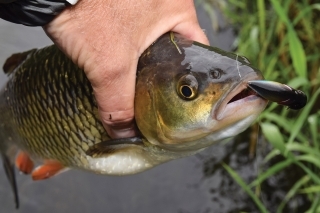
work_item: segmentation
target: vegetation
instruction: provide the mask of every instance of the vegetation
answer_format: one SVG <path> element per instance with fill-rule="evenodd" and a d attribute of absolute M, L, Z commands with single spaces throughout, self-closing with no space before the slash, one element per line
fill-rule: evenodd
<path fill-rule="evenodd" d="M 277 207 L 277 212 L 282 212 L 289 200 L 297 194 L 305 194 L 311 203 L 308 213 L 320 212 L 320 5 L 319 0 L 228 0 L 202 0 L 202 5 L 212 18 L 216 20 L 214 7 L 219 7 L 237 33 L 237 38 L 234 46 L 237 53 L 250 59 L 251 63 L 260 69 L 267 80 L 280 82 L 305 92 L 308 97 L 308 104 L 300 111 L 289 110 L 274 103 L 269 105 L 258 121 L 264 137 L 274 147 L 263 161 L 267 163 L 279 155 L 283 156 L 283 160 L 260 172 L 255 180 L 250 183 L 244 183 L 240 175 L 236 173 L 232 168 L 225 164 L 223 166 L 253 200 L 261 213 L 270 211 L 263 203 L 259 194 L 259 187 L 265 180 L 292 165 L 296 165 L 304 171 L 304 175 L 292 185 L 282 202 Z"/>

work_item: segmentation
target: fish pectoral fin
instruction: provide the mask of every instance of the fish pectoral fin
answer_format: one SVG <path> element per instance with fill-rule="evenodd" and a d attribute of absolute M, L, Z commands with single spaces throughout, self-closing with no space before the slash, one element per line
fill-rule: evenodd
<path fill-rule="evenodd" d="M 16 167 L 23 173 L 26 174 L 30 174 L 32 171 L 34 167 L 34 163 L 33 162 L 29 156 L 26 152 L 20 151 L 17 156 L 15 162 Z"/>
<path fill-rule="evenodd" d="M 90 147 L 89 148 L 86 152 L 86 154 L 94 158 L 97 157 L 99 157 L 103 155 L 116 153 L 115 152 L 120 149 L 127 148 L 131 145 L 136 146 L 141 146 L 143 145 L 143 141 L 142 138 L 138 137 L 132 137 L 130 138 L 112 139 L 110 140 L 101 142 Z"/>
<path fill-rule="evenodd" d="M 13 191 L 16 208 L 17 210 L 19 207 L 19 200 L 17 184 L 16 183 L 14 165 L 6 155 L 2 154 L 2 156 L 3 166 L 7 177 L 10 183 L 11 187 Z"/>
<path fill-rule="evenodd" d="M 35 180 L 42 180 L 47 179 L 60 173 L 65 170 L 65 166 L 60 163 L 60 162 L 53 160 L 46 160 L 44 164 L 37 167 L 32 173 L 32 179 Z"/>

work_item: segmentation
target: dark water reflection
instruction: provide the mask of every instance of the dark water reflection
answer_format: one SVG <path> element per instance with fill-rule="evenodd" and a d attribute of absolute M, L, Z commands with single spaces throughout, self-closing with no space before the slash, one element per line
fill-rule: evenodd
<path fill-rule="evenodd" d="M 248 144 L 246 138 L 224 144 L 220 144 L 209 148 L 205 151 L 198 155 L 164 164 L 147 172 L 131 176 L 121 177 L 101 176 L 81 171 L 72 170 L 46 181 L 34 182 L 28 176 L 18 175 L 17 179 L 19 190 L 21 206 L 19 212 L 24 213 L 57 212 L 61 213 L 78 212 L 115 212 L 119 213 L 138 212 L 150 212 L 161 213 L 165 212 L 190 213 L 221 213 L 245 211 L 252 212 L 258 212 L 250 199 L 220 166 L 222 161 L 228 163 L 240 173 L 246 181 L 253 180 L 259 170 L 259 166 L 269 146 L 259 144 L 260 149 L 257 153 L 257 157 L 253 159 L 248 158 Z M 51 43 L 40 28 L 30 28 L 8 23 L 0 20 L 0 65 L 12 53 L 19 52 L 33 48 L 45 46 Z M 211 28 L 210 19 L 200 10 L 199 17 L 202 27 L 206 29 L 212 45 L 229 51 L 233 38 L 231 30 L 227 30 L 220 34 L 214 34 Z M 263 198 L 270 208 L 277 206 L 274 201 L 283 198 L 284 193 L 281 188 L 285 188 L 288 176 L 280 176 L 270 180 L 266 186 L 262 186 L 264 191 L 268 192 Z M 2 168 L 0 168 L 0 213 L 17 212 L 14 208 L 13 197 Z M 297 198 L 292 205 L 296 208 L 304 198 Z M 6 77 L 0 71 L 0 85 L 4 84 Z M 295 172 L 293 176 L 300 177 Z"/>
<path fill-rule="evenodd" d="M 267 163 L 263 163 L 264 157 L 268 154 L 271 149 L 271 145 L 261 139 L 259 140 L 254 157 L 250 157 L 250 145 L 249 141 L 250 129 L 227 144 L 216 146 L 221 150 L 218 155 L 210 154 L 202 159 L 204 179 L 210 179 L 214 182 L 210 185 L 209 192 L 210 190 L 212 200 L 215 204 L 212 212 L 226 212 L 230 213 L 243 212 L 259 212 L 254 203 L 230 176 L 227 172 L 221 165 L 222 162 L 226 163 L 236 171 L 246 183 L 251 183 L 257 176 L 260 172 L 264 171 L 273 165 L 284 160 L 282 156 L 277 156 Z M 262 183 L 256 192 L 260 193 L 260 197 L 263 203 L 270 212 L 276 212 L 278 207 L 285 197 L 288 191 L 292 188 L 293 184 L 303 176 L 304 172 L 298 167 L 293 165 L 273 176 Z M 302 195 L 297 195 L 289 201 L 283 212 L 304 212 L 310 207 L 310 203 L 306 197 Z"/>

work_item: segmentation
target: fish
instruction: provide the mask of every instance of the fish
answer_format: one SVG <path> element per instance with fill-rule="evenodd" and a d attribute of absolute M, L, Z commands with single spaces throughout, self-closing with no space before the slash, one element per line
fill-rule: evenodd
<path fill-rule="evenodd" d="M 261 80 L 255 80 L 253 81 L 249 81 L 248 83 L 248 87 L 249 87 L 262 97 L 270 101 L 276 102 L 277 103 L 281 105 L 288 106 L 289 109 L 298 110 L 299 110 L 305 106 L 307 102 L 307 98 L 306 94 L 302 91 L 301 90 L 297 90 L 285 84 L 282 84 L 277 82 Z"/>
<path fill-rule="evenodd" d="M 68 168 L 81 169 L 104 175 L 129 175 L 145 171 L 165 162 L 195 154 L 214 144 L 237 135 L 249 127 L 265 108 L 268 102 L 248 86 L 249 81 L 264 80 L 261 71 L 256 68 L 244 57 L 187 39 L 178 34 L 168 33 L 161 37 L 141 54 L 137 67 L 135 101 L 135 121 L 139 131 L 138 136 L 130 138 L 111 139 L 102 125 L 92 87 L 83 70 L 79 68 L 54 45 L 39 49 L 34 49 L 23 53 L 13 54 L 2 67 L 10 78 L 0 93 L 0 150 L 10 183 L 15 195 L 16 205 L 18 206 L 17 186 L 14 177 L 14 166 L 26 174 L 30 174 L 34 180 L 42 180 L 58 174 Z M 34 168 L 35 162 L 39 165 Z"/>

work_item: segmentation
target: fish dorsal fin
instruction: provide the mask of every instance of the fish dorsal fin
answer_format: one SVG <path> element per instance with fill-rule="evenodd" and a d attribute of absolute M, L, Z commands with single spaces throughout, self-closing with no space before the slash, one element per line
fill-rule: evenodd
<path fill-rule="evenodd" d="M 9 74 L 15 70 L 27 57 L 30 53 L 36 50 L 37 49 L 33 49 L 22 53 L 16 53 L 10 56 L 5 62 L 3 66 L 3 69 L 4 73 Z"/>

